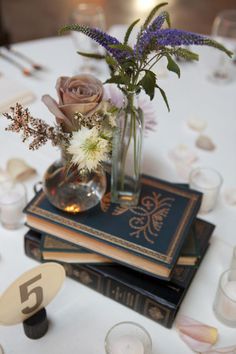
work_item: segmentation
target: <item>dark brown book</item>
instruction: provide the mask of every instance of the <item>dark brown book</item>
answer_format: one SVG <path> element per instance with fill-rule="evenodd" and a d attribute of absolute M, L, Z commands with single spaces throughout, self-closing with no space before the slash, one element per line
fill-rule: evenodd
<path fill-rule="evenodd" d="M 75 264 L 61 263 L 64 265 L 67 275 L 75 280 L 104 295 L 155 321 L 163 326 L 170 328 L 180 307 L 193 278 L 196 273 L 209 245 L 209 240 L 214 229 L 214 225 L 200 220 L 195 230 L 202 241 L 201 254 L 196 267 L 175 265 L 171 281 L 165 281 L 142 273 L 118 264 L 109 265 L 105 264 Z M 42 254 L 40 248 L 41 233 L 30 230 L 25 236 L 25 254 L 38 261 L 42 261 Z"/>

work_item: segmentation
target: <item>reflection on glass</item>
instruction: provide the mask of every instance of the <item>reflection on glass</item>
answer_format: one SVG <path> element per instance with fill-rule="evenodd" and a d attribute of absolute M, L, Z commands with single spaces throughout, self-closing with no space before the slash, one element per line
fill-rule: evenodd
<path fill-rule="evenodd" d="M 24 217 L 23 210 L 26 204 L 27 200 L 26 194 L 26 190 L 23 184 L 19 183 L 15 183 L 10 181 L 0 183 L 0 221 L 3 227 L 7 229 L 16 229 L 23 225 Z"/>
<path fill-rule="evenodd" d="M 215 205 L 216 205 L 220 189 L 223 181 L 222 177 L 219 172 L 213 169 L 205 167 L 197 168 L 191 171 L 189 178 L 190 189 L 191 188 L 200 192 L 203 193 L 202 201 L 200 209 L 200 213 L 207 213 L 214 209 Z"/>
<path fill-rule="evenodd" d="M 230 269 L 225 271 L 220 277 L 217 291 L 213 307 L 216 317 L 223 323 L 228 326 L 232 327 L 236 327 L 236 269 Z"/>
<path fill-rule="evenodd" d="M 74 24 L 86 25 L 86 26 L 98 28 L 105 31 L 105 16 L 102 8 L 96 4 L 88 3 L 84 2 L 77 5 L 71 16 L 70 22 Z M 97 43 L 80 32 L 72 31 L 71 35 L 75 45 L 76 49 L 81 52 L 92 53 L 96 53 L 103 54 L 102 49 Z M 85 72 L 88 73 L 99 74 L 99 66 L 97 60 L 79 56 L 80 64 L 76 70 L 76 74 Z"/>
<path fill-rule="evenodd" d="M 213 82 L 220 83 L 225 83 L 230 82 L 236 79 L 236 67 L 235 63 L 236 59 L 236 9 L 222 11 L 218 14 L 213 23 L 212 30 L 212 35 L 215 39 L 221 43 L 234 53 L 233 60 L 228 58 L 220 52 L 217 52 L 217 58 L 213 72 L 210 77 Z"/>
<path fill-rule="evenodd" d="M 139 325 L 133 322 L 122 322 L 113 326 L 108 332 L 105 339 L 105 348 L 106 354 L 151 354 L 152 350 L 152 341 L 150 336 L 146 329 Z"/>

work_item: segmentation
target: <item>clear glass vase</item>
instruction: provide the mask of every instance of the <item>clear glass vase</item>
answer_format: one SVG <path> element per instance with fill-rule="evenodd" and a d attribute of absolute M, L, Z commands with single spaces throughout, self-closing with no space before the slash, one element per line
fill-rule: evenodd
<path fill-rule="evenodd" d="M 112 202 L 128 207 L 132 207 L 138 204 L 141 187 L 141 173 L 142 151 L 143 129 L 143 113 L 141 109 L 137 104 L 137 95 L 133 92 L 127 93 L 125 103 L 123 107 L 119 112 L 117 118 L 117 127 L 114 134 L 112 152 L 112 163 L 111 186 L 111 194 Z"/>
<path fill-rule="evenodd" d="M 76 213 L 88 210 L 97 205 L 102 198 L 106 190 L 106 175 L 102 172 L 96 172 L 86 173 L 75 168 L 68 169 L 67 158 L 62 150 L 61 158 L 50 165 L 45 174 L 43 180 L 43 189 L 50 203 L 59 209 L 71 213 Z"/>

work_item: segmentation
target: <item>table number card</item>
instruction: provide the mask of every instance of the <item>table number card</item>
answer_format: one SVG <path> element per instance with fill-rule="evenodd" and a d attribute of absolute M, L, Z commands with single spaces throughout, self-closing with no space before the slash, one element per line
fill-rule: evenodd
<path fill-rule="evenodd" d="M 65 279 L 65 272 L 63 266 L 53 262 L 50 262 L 36 267 L 24 273 L 11 284 L 5 291 L 0 298 L 0 325 L 12 325 L 20 323 L 29 318 L 50 303 L 59 291 Z"/>

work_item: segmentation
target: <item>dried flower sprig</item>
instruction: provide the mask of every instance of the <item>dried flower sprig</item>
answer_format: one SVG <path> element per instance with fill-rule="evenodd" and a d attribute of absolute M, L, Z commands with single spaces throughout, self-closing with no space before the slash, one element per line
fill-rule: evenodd
<path fill-rule="evenodd" d="M 115 126 L 115 115 L 117 108 L 107 101 L 103 101 L 96 112 L 90 115 L 84 115 L 78 112 L 74 114 L 74 119 L 78 130 L 69 133 L 63 131 L 63 125 L 51 126 L 41 119 L 32 117 L 28 109 L 24 109 L 21 104 L 17 103 L 15 107 L 11 107 L 11 113 L 4 113 L 3 115 L 11 123 L 4 129 L 12 132 L 21 133 L 23 143 L 31 138 L 32 140 L 29 145 L 29 150 L 37 150 L 48 141 L 51 141 L 52 145 L 62 147 L 68 158 L 67 165 L 68 171 L 76 167 L 86 172 L 99 169 L 104 162 L 108 161 L 111 155 L 112 147 L 112 140 L 113 130 Z"/>
<path fill-rule="evenodd" d="M 101 130 L 105 128 L 111 129 L 115 127 L 115 117 L 119 109 L 119 108 L 115 106 L 108 100 L 109 101 L 103 101 L 100 105 L 98 110 L 96 111 L 91 115 L 84 115 L 80 112 L 76 112 L 74 115 L 74 120 L 76 123 L 77 131 L 84 127 L 91 129 L 95 127 Z"/>
<path fill-rule="evenodd" d="M 69 135 L 61 130 L 60 126 L 51 126 L 45 122 L 41 119 L 32 117 L 28 109 L 24 109 L 21 104 L 17 103 L 15 107 L 11 107 L 11 113 L 4 113 L 3 116 L 7 118 L 11 122 L 8 127 L 5 128 L 6 131 L 10 131 L 22 134 L 22 141 L 24 142 L 30 138 L 33 139 L 29 145 L 29 150 L 37 150 L 48 141 L 51 141 L 52 145 L 56 146 L 68 143 Z"/>

